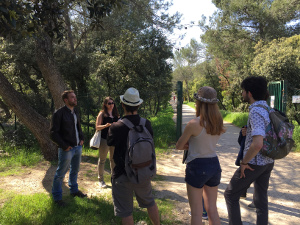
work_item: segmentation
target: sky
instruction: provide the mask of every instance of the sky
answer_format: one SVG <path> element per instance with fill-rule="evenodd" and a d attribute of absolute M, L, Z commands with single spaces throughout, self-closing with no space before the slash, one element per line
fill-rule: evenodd
<path fill-rule="evenodd" d="M 177 11 L 182 14 L 181 24 L 185 25 L 186 24 L 191 24 L 191 21 L 194 21 L 195 26 L 187 26 L 187 29 L 178 30 L 178 29 L 174 31 L 174 34 L 170 36 L 170 39 L 176 41 L 175 48 L 179 48 L 184 47 L 189 44 L 190 40 L 193 38 L 200 42 L 201 31 L 198 25 L 198 21 L 202 19 L 202 15 L 205 15 L 208 19 L 217 9 L 211 1 L 212 0 L 173 0 L 173 6 L 169 9 L 170 14 L 174 14 Z M 184 40 L 180 40 L 179 36 L 185 34 Z"/>

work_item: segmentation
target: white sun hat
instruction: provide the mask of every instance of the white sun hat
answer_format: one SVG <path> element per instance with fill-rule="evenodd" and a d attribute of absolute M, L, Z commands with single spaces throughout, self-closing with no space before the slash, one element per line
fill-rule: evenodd
<path fill-rule="evenodd" d="M 120 96 L 120 98 L 121 102 L 125 104 L 126 105 L 132 106 L 136 106 L 140 105 L 143 101 L 144 100 L 140 99 L 138 90 L 132 87 L 126 90 L 125 94 Z"/>

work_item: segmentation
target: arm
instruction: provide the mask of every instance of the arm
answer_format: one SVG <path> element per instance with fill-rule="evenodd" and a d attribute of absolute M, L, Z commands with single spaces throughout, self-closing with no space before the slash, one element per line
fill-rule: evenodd
<path fill-rule="evenodd" d="M 248 164 L 249 161 L 257 155 L 260 150 L 263 146 L 263 136 L 257 135 L 255 136 L 253 136 L 253 141 L 250 146 L 249 149 L 246 154 L 242 161 L 241 166 L 241 178 L 244 177 L 245 177 L 244 171 L 246 170 L 244 169 L 249 169 L 253 171 L 254 169 L 251 168 Z"/>
<path fill-rule="evenodd" d="M 75 111 L 77 118 L 77 127 L 79 134 L 80 143 L 78 144 L 82 146 L 84 142 L 84 137 L 81 126 L 80 117 L 77 110 Z"/>
<path fill-rule="evenodd" d="M 181 137 L 179 139 L 176 144 L 176 149 L 180 150 L 184 150 L 188 149 L 188 142 L 190 138 L 193 134 L 194 121 L 193 120 L 189 122 L 185 128 L 183 133 Z"/>
<path fill-rule="evenodd" d="M 67 143 L 65 143 L 60 135 L 61 125 L 61 121 L 62 113 L 60 111 L 56 111 L 53 115 L 52 118 L 50 130 L 50 136 L 51 140 L 63 149 L 66 150 L 70 147 Z"/>
<path fill-rule="evenodd" d="M 116 141 L 115 139 L 119 136 L 114 135 L 115 131 L 115 124 L 114 124 L 109 128 L 108 133 L 106 141 L 107 139 L 107 145 L 110 146 L 115 146 Z"/>
<path fill-rule="evenodd" d="M 109 123 L 105 123 L 107 124 L 103 125 L 102 126 L 104 113 L 102 112 L 100 112 L 97 117 L 96 122 L 96 130 L 102 130 L 110 126 L 111 124 Z"/>

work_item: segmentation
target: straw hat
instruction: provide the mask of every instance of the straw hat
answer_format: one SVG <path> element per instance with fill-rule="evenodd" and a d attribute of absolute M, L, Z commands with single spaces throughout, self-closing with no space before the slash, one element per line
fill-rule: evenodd
<path fill-rule="evenodd" d="M 120 98 L 121 102 L 125 104 L 126 105 L 132 106 L 136 106 L 140 105 L 143 101 L 144 100 L 140 99 L 138 90 L 132 87 L 128 89 L 127 89 L 124 95 L 121 95 Z"/>
<path fill-rule="evenodd" d="M 215 89 L 211 87 L 205 86 L 199 89 L 197 93 L 194 94 L 194 98 L 199 101 L 204 102 L 208 104 L 216 104 L 219 100 L 217 98 L 217 93 Z"/>

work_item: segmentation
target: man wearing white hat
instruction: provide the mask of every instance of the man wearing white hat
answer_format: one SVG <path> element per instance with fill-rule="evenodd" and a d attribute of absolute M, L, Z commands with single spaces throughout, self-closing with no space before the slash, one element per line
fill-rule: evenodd
<path fill-rule="evenodd" d="M 152 194 L 152 188 L 150 179 L 145 182 L 137 184 L 130 182 L 130 181 L 126 174 L 125 167 L 125 155 L 127 148 L 127 140 L 129 129 L 125 124 L 120 121 L 112 124 L 108 132 L 107 143 L 110 146 L 115 146 L 114 157 L 115 166 L 112 177 L 112 193 L 114 205 L 114 214 L 122 218 L 122 224 L 130 225 L 134 225 L 134 222 L 132 214 L 133 208 L 133 192 L 134 192 L 140 207 L 147 208 L 148 214 L 153 224 L 156 225 L 160 224 L 158 209 Z M 141 118 L 138 114 L 138 109 L 143 101 L 140 97 L 137 89 L 132 87 L 126 90 L 125 94 L 120 96 L 120 98 L 124 112 L 124 118 L 128 119 L 133 125 L 138 126 Z M 146 120 L 145 126 L 153 137 L 153 133 L 150 121 Z"/>

